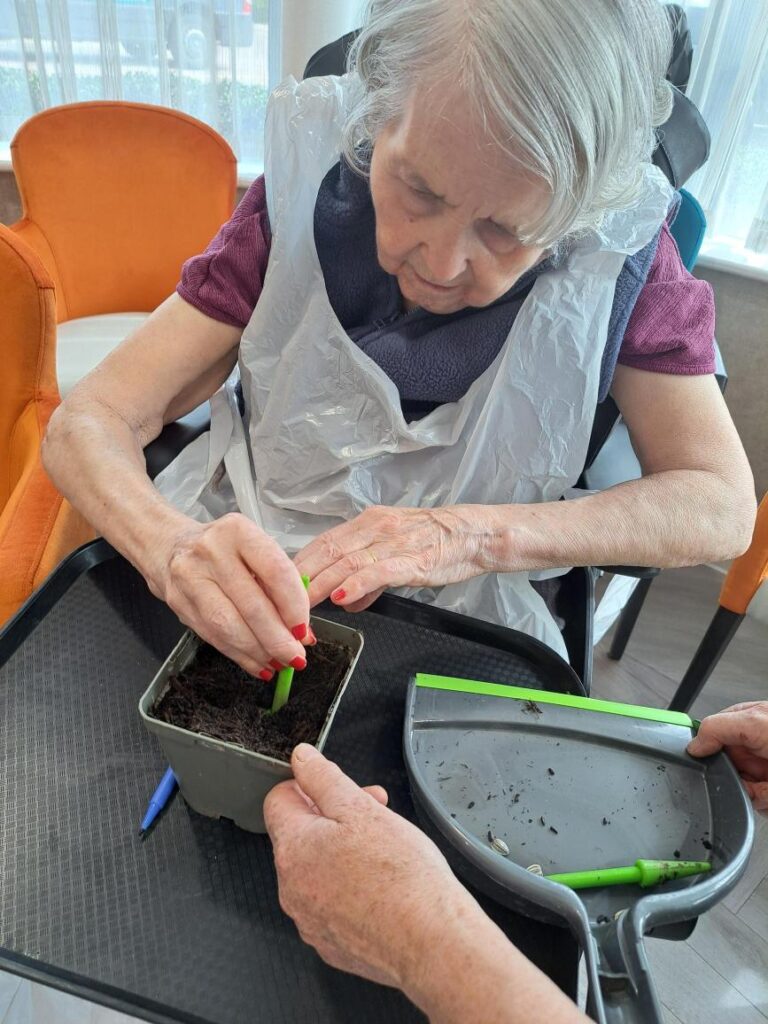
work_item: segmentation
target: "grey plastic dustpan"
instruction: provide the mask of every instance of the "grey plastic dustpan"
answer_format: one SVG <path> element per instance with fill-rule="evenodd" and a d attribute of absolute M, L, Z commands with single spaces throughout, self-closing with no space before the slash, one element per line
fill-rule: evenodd
<path fill-rule="evenodd" d="M 652 984 L 642 937 L 654 930 L 674 936 L 673 925 L 693 920 L 731 891 L 747 865 L 754 829 L 750 804 L 730 760 L 723 754 L 700 761 L 685 753 L 693 732 L 693 721 L 683 714 L 490 683 L 417 674 L 409 687 L 404 734 L 405 757 L 415 804 L 427 831 L 435 838 L 458 875 L 502 903 L 528 915 L 570 926 L 585 951 L 589 986 L 587 1011 L 598 1022 L 663 1022 L 662 1012 Z M 622 886 L 574 890 L 525 869 L 537 864 L 545 874 L 631 865 L 638 859 L 711 861 L 711 872 L 649 888 Z"/>

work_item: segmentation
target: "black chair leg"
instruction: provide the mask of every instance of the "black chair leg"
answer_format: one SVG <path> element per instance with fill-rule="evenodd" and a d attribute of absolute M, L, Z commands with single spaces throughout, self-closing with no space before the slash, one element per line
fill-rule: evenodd
<path fill-rule="evenodd" d="M 744 618 L 744 615 L 733 612 L 721 606 L 716 612 L 669 706 L 670 710 L 687 712 L 701 691 L 719 661 Z"/>
<path fill-rule="evenodd" d="M 608 653 L 608 657 L 613 660 L 620 660 L 623 655 L 651 585 L 655 576 L 645 578 L 641 578 L 620 615 L 616 629 Z"/>

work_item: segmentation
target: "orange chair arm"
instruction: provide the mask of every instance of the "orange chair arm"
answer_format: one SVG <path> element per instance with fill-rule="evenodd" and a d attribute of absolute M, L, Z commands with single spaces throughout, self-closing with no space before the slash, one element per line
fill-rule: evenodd
<path fill-rule="evenodd" d="M 749 549 L 732 563 L 720 593 L 720 605 L 737 614 L 745 614 L 752 599 L 760 586 L 768 577 L 768 494 L 765 495 L 758 509 L 754 533 Z"/>
<path fill-rule="evenodd" d="M 69 553 L 96 535 L 86 521 L 57 491 L 45 472 L 40 459 L 38 455 L 27 462 L 8 501 L 0 513 L 0 627 Z"/>

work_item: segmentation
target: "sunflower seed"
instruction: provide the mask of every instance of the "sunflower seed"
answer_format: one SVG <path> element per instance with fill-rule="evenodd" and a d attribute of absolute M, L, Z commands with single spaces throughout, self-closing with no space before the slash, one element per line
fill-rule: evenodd
<path fill-rule="evenodd" d="M 494 836 L 490 838 L 490 845 L 494 850 L 503 856 L 508 857 L 510 852 L 508 845 L 500 837 Z"/>

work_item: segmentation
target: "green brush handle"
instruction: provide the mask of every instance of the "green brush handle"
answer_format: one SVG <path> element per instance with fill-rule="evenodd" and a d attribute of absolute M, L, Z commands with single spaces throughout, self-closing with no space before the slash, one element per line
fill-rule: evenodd
<path fill-rule="evenodd" d="M 294 673 L 294 669 L 290 667 L 285 667 L 278 674 L 272 703 L 271 712 L 275 713 L 283 707 L 289 698 Z M 309 587 L 310 579 L 307 575 L 302 575 L 301 579 L 306 590 Z"/>
<path fill-rule="evenodd" d="M 644 888 L 674 879 L 709 872 L 712 865 L 708 862 L 656 860 L 645 860 L 639 859 L 631 866 L 551 874 L 544 877 L 574 889 L 580 889 L 616 885 L 637 884 Z"/>

